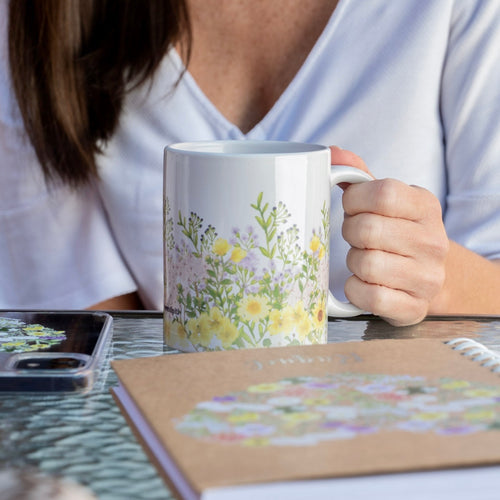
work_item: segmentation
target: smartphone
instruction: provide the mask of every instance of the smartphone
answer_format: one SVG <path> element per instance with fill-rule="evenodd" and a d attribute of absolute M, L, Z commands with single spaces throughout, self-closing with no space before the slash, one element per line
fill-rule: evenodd
<path fill-rule="evenodd" d="M 112 318 L 108 313 L 86 311 L 64 312 L 17 311 L 0 311 L 0 392 L 86 392 L 92 388 L 106 358 L 112 334 Z"/>

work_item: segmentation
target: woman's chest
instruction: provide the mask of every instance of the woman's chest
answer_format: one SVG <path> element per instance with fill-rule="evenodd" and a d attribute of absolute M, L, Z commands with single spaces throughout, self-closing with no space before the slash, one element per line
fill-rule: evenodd
<path fill-rule="evenodd" d="M 190 9 L 193 35 L 192 54 L 188 69 L 198 86 L 224 117 L 237 126 L 244 132 L 248 131 L 262 119 L 282 94 L 298 72 L 320 36 L 329 20 L 338 0 L 247 0 L 236 2 L 232 0 L 190 0 Z"/>

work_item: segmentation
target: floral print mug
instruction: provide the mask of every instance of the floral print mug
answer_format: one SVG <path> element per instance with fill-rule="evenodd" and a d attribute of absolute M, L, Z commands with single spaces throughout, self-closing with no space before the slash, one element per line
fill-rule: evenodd
<path fill-rule="evenodd" d="M 362 312 L 352 304 L 340 302 L 328 291 L 330 212 L 330 190 L 342 181 L 351 183 L 372 180 L 368 174 L 350 167 L 330 165 L 330 149 L 325 146 L 301 143 L 273 141 L 213 141 L 174 144 L 165 148 L 164 165 L 164 275 L 165 294 L 164 329 L 166 346 L 184 351 L 213 350 L 319 343 L 327 342 L 327 316 L 354 316 Z"/>

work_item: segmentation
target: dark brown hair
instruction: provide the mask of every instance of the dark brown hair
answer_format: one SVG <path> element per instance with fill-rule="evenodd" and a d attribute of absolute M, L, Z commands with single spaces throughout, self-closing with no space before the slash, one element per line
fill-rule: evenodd
<path fill-rule="evenodd" d="M 47 180 L 59 179 L 73 187 L 79 186 L 98 175 L 96 157 L 117 126 L 126 92 L 143 83 L 152 76 L 169 48 L 173 43 L 182 42 L 185 60 L 189 59 L 190 29 L 186 0 L 11 0 L 9 15 L 9 59 L 13 85 L 27 134 L 33 146 Z"/>

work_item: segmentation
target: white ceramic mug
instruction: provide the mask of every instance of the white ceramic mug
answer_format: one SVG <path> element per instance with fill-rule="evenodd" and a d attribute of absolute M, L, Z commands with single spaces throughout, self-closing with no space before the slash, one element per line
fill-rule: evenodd
<path fill-rule="evenodd" d="M 351 304 L 338 301 L 329 291 L 328 278 L 329 256 L 330 206 L 331 189 L 340 182 L 354 183 L 372 180 L 369 175 L 357 169 L 344 166 L 331 166 L 329 147 L 302 143 L 262 141 L 213 141 L 174 144 L 165 148 L 164 165 L 164 256 L 165 290 L 164 328 L 166 345 L 184 351 L 209 350 L 300 344 L 323 343 L 327 342 L 327 316 L 345 317 L 360 314 L 361 310 Z"/>

